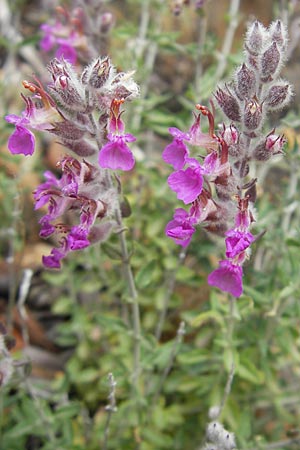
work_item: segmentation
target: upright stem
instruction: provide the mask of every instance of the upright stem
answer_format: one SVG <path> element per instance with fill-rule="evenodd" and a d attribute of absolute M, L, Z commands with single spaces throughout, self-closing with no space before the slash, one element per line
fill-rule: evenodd
<path fill-rule="evenodd" d="M 139 309 L 138 296 L 130 263 L 130 259 L 126 241 L 124 232 L 125 232 L 122 219 L 121 212 L 120 208 L 116 208 L 115 215 L 117 223 L 119 226 L 121 231 L 119 234 L 120 243 L 122 255 L 122 260 L 125 280 L 127 281 L 128 291 L 131 302 L 132 312 L 133 325 L 134 337 L 134 359 L 133 382 L 136 392 L 138 391 L 139 378 L 140 372 L 140 344 L 141 336 L 140 313 Z"/>
<path fill-rule="evenodd" d="M 239 9 L 240 4 L 240 0 L 231 0 L 230 4 L 229 13 L 229 23 L 224 40 L 223 46 L 220 55 L 215 77 L 217 81 L 221 79 L 224 73 L 226 67 L 228 55 L 230 54 L 235 32 L 238 25 L 238 21 L 237 17 Z"/>
<path fill-rule="evenodd" d="M 143 111 L 144 109 L 143 100 L 147 97 L 151 73 L 152 73 L 158 50 L 158 46 L 156 42 L 147 41 L 147 35 L 150 25 L 150 16 L 149 7 L 150 5 L 149 0 L 143 0 L 142 5 L 139 32 L 137 40 L 136 59 L 134 66 L 138 68 L 141 63 L 139 60 L 142 55 L 144 50 L 146 49 L 143 59 L 143 63 L 142 65 L 145 76 L 143 78 L 141 85 L 140 99 L 139 103 L 136 107 L 132 118 L 131 127 L 136 130 L 140 129 Z M 161 27 L 161 15 L 157 15 L 155 23 L 156 31 L 159 32 Z"/>
<path fill-rule="evenodd" d="M 236 299 L 230 295 L 229 303 L 230 307 L 229 312 L 229 317 L 228 328 L 227 332 L 228 346 L 230 350 L 230 359 L 231 357 L 230 365 L 230 369 L 225 387 L 224 394 L 222 399 L 218 416 L 221 416 L 222 413 L 231 390 L 233 380 L 235 371 L 234 354 L 233 342 L 234 320 L 235 322 L 234 315 L 234 311 L 236 303 Z"/>
<path fill-rule="evenodd" d="M 9 247 L 7 261 L 8 265 L 9 277 L 9 297 L 8 301 L 7 324 L 8 330 L 10 331 L 12 327 L 13 317 L 13 310 L 15 305 L 17 286 L 18 277 L 17 276 L 18 271 L 17 262 L 15 256 L 15 251 L 17 235 L 17 231 L 18 223 L 20 216 L 20 196 L 17 191 L 14 198 L 13 212 L 12 213 L 12 222 L 11 227 L 7 230 L 8 240 L 8 245 Z"/>
<path fill-rule="evenodd" d="M 155 333 L 156 339 L 159 341 L 162 333 L 163 327 L 167 313 L 168 308 L 170 299 L 172 294 L 174 290 L 176 279 L 176 275 L 178 271 L 179 268 L 183 262 L 186 256 L 187 251 L 187 247 L 182 249 L 178 257 L 178 261 L 176 267 L 170 275 L 167 287 L 165 296 L 164 296 L 162 308 L 158 321 Z"/>
<path fill-rule="evenodd" d="M 199 97 L 200 93 L 201 84 L 202 80 L 201 79 L 203 72 L 203 66 L 202 61 L 203 53 L 203 49 L 205 41 L 207 29 L 207 20 L 206 16 L 201 16 L 199 17 L 198 34 L 198 49 L 195 67 L 195 82 L 194 80 L 195 88 L 195 93 L 196 97 Z"/>

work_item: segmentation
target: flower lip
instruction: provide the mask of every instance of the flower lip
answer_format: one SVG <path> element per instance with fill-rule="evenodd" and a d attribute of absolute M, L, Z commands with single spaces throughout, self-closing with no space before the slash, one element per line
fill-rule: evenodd
<path fill-rule="evenodd" d="M 211 273 L 208 277 L 208 285 L 217 287 L 223 291 L 229 293 L 235 297 L 240 297 L 243 291 L 242 280 L 243 272 L 241 266 L 235 265 L 230 261 L 226 260 L 221 260 L 223 261 L 219 261 L 219 267 Z"/>
<path fill-rule="evenodd" d="M 102 147 L 99 153 L 99 163 L 100 167 L 104 168 L 108 168 L 114 170 L 119 170 L 129 171 L 134 167 L 135 163 L 134 157 L 130 149 L 126 144 L 126 142 L 132 142 L 136 140 L 136 139 L 133 135 L 128 133 L 123 135 L 116 135 L 109 133 L 107 137 L 110 142 L 109 142 Z"/>

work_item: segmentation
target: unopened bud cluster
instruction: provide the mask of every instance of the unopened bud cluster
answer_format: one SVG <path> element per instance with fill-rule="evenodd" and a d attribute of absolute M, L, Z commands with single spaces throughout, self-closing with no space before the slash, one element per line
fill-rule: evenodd
<path fill-rule="evenodd" d="M 83 69 L 81 74 L 77 74 L 72 64 L 63 59 L 53 59 L 47 67 L 52 80 L 45 88 L 38 79 L 23 82 L 23 86 L 30 92 L 29 96 L 22 95 L 25 102 L 25 109 L 21 116 L 11 115 L 6 116 L 6 120 L 16 126 L 8 141 L 8 147 L 12 154 L 32 155 L 35 148 L 35 136 L 32 130 L 46 131 L 55 136 L 63 146 L 73 152 L 74 156 L 67 156 L 57 163 L 63 174 L 60 179 L 50 172 L 45 173 L 46 181 L 35 190 L 34 196 L 37 209 L 47 206 L 47 213 L 41 219 L 41 236 L 45 238 L 55 234 L 60 236 L 59 247 L 55 247 L 49 256 L 44 257 L 43 262 L 47 267 L 59 268 L 61 259 L 70 251 L 84 248 L 95 242 L 107 239 L 114 225 L 113 217 L 118 204 L 118 187 L 113 185 L 111 178 L 104 169 L 131 171 L 135 163 L 134 155 L 126 143 L 135 141 L 135 136 L 125 132 L 125 125 L 121 117 L 123 113 L 122 107 L 127 101 L 137 97 L 139 90 L 132 77 L 133 73 L 118 73 L 108 57 L 99 57 Z M 74 224 L 65 224 L 62 219 L 64 214 L 71 210 L 74 217 Z"/>
<path fill-rule="evenodd" d="M 215 95 L 216 101 L 227 118 L 233 122 L 237 123 L 240 130 L 250 137 L 257 137 L 260 132 L 268 113 L 285 107 L 290 101 L 292 94 L 292 89 L 290 84 L 286 81 L 279 78 L 281 68 L 285 60 L 285 56 L 287 45 L 287 32 L 282 22 L 279 20 L 272 23 L 267 30 L 260 22 L 256 21 L 248 28 L 245 41 L 245 62 L 237 69 L 232 82 L 218 89 Z"/>
<path fill-rule="evenodd" d="M 166 147 L 162 158 L 176 170 L 168 178 L 168 185 L 186 205 L 192 204 L 188 212 L 182 208 L 176 209 L 173 219 L 167 224 L 166 233 L 174 242 L 184 247 L 189 245 L 197 225 L 201 224 L 206 231 L 225 237 L 226 257 L 208 277 L 208 283 L 238 297 L 243 293 L 242 280 L 243 274 L 242 265 L 250 254 L 250 246 L 256 239 L 249 230 L 255 219 L 254 204 L 256 200 L 256 180 L 249 177 L 250 160 L 264 163 L 275 155 L 282 154 L 285 138 L 274 129 L 264 132 L 263 127 L 270 112 L 280 109 L 288 104 L 292 96 L 292 86 L 278 76 L 284 62 L 287 45 L 287 32 L 281 21 L 273 22 L 267 29 L 256 20 L 247 30 L 245 42 L 245 60 L 235 72 L 232 81 L 218 88 L 213 96 L 228 121 L 223 123 L 220 129 L 216 134 L 214 124 L 214 114 L 203 105 L 195 105 L 200 114 L 195 114 L 195 120 L 188 132 L 183 132 L 175 128 L 169 128 L 174 141 Z M 200 121 L 203 116 L 207 117 L 209 124 L 209 133 L 202 133 L 200 125 Z M 199 158 L 202 149 L 207 153 Z"/>
<path fill-rule="evenodd" d="M 216 421 L 213 421 L 208 424 L 206 431 L 206 441 L 204 445 L 200 450 L 232 450 L 236 449 L 235 440 L 234 434 L 229 432 L 224 428 L 222 424 Z"/>

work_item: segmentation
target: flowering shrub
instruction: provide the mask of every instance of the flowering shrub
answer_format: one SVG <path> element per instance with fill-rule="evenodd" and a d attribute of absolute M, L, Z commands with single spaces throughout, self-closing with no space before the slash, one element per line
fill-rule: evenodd
<path fill-rule="evenodd" d="M 219 262 L 219 267 L 208 276 L 208 283 L 239 298 L 243 291 L 242 282 L 243 272 L 242 265 L 250 254 L 250 246 L 256 239 L 249 230 L 251 225 L 255 221 L 256 179 L 249 179 L 249 164 L 253 161 L 264 163 L 275 155 L 282 154 L 285 141 L 284 137 L 276 134 L 274 129 L 266 134 L 261 130 L 269 112 L 283 108 L 291 99 L 292 89 L 289 83 L 278 78 L 284 60 L 287 47 L 287 34 L 282 22 L 278 20 L 267 29 L 257 21 L 248 28 L 245 43 L 246 61 L 236 71 L 231 83 L 217 89 L 215 99 L 223 113 L 231 122 L 227 124 L 223 123 L 220 130 L 215 135 L 214 114 L 202 105 L 195 105 L 199 111 L 189 132 L 185 133 L 177 129 L 170 128 L 170 132 L 174 138 L 172 143 L 167 146 L 163 153 L 163 159 L 176 170 L 168 178 L 169 186 L 185 204 L 192 204 L 189 212 L 178 208 L 175 212 L 174 219 L 166 226 L 166 234 L 178 244 L 185 247 L 189 244 L 198 224 L 203 224 L 203 228 L 212 233 L 225 236 L 226 259 Z M 187 145 L 206 150 L 202 164 L 195 158 L 191 157 Z M 200 126 L 201 114 L 209 119 L 209 133 L 203 133 Z"/>
<path fill-rule="evenodd" d="M 50 62 L 48 68 L 53 81 L 48 86 L 48 94 L 38 80 L 34 83 L 26 81 L 22 84 L 33 94 L 31 98 L 23 96 L 26 107 L 20 118 L 12 114 L 5 117 L 8 122 L 15 124 L 15 130 L 8 140 L 8 148 L 12 154 L 32 155 L 34 151 L 35 139 L 31 129 L 44 130 L 58 137 L 61 143 L 83 160 L 68 156 L 58 163 L 63 173 L 60 181 L 50 172 L 45 173 L 46 182 L 41 184 L 35 191 L 36 210 L 48 204 L 48 213 L 40 219 L 41 227 L 40 237 L 46 238 L 55 233 L 61 236 L 59 248 L 54 248 L 49 256 L 43 258 L 44 265 L 53 268 L 59 268 L 61 259 L 70 251 L 86 248 L 91 242 L 95 243 L 107 239 L 114 224 L 113 218 L 117 203 L 118 193 L 112 182 L 110 175 L 105 172 L 105 168 L 116 170 L 131 170 L 134 165 L 134 156 L 126 143 L 134 141 L 135 137 L 129 133 L 125 133 L 125 127 L 121 117 L 123 103 L 138 96 L 138 87 L 132 78 L 132 73 L 117 73 L 108 58 L 98 58 L 85 68 L 79 78 L 71 64 L 63 59 L 55 59 Z M 79 213 L 79 225 L 70 226 L 57 221 L 67 211 L 71 209 Z M 99 165 L 95 163 L 95 156 L 99 161 Z"/>
<path fill-rule="evenodd" d="M 213 1 L 128 2 L 128 22 L 115 31 L 121 50 L 109 51 L 107 36 L 116 19 L 104 9 L 106 2 L 91 0 L 84 2 L 74 0 L 75 9 L 56 8 L 57 17 L 42 25 L 40 47 L 43 58 L 56 53 L 47 65 L 50 82 L 42 74 L 22 83 L 28 95 L 21 94 L 26 107 L 20 115 L 6 114 L 7 128 L 15 127 L 8 139 L 8 149 L 12 155 L 20 155 L 21 169 L 42 159 L 26 157 L 41 154 L 36 133 L 45 133 L 67 150 L 57 163 L 55 172 L 47 169 L 40 185 L 34 188 L 33 199 L 39 215 L 40 237 L 51 240 L 53 247 L 41 260 L 46 268 L 60 270 L 38 271 L 39 281 L 44 276 L 53 311 L 58 314 L 55 335 L 54 357 L 61 361 L 53 387 L 47 379 L 43 391 L 35 388 L 35 382 L 27 377 L 28 363 L 13 358 L 7 327 L 0 324 L 0 385 L 5 388 L 3 399 L 3 444 L 10 450 L 52 448 L 87 450 L 123 448 L 137 450 L 196 448 L 200 450 L 267 448 L 267 441 L 279 439 L 269 447 L 288 447 L 299 441 L 283 439 L 284 432 L 299 422 L 299 407 L 295 405 L 299 375 L 296 369 L 299 358 L 298 339 L 298 267 L 296 255 L 299 247 L 292 224 L 297 222 L 297 201 L 287 206 L 282 194 L 276 211 L 267 195 L 259 196 L 264 173 L 278 154 L 282 156 L 286 138 L 269 124 L 270 114 L 287 106 L 293 94 L 290 83 L 279 77 L 288 53 L 286 28 L 279 19 L 266 28 L 258 20 L 250 25 L 246 33 L 243 60 L 228 83 L 219 82 L 210 103 L 203 94 L 189 131 L 182 131 L 187 115 L 187 98 L 199 98 L 198 81 L 186 96 L 161 93 L 160 52 L 171 51 L 180 61 L 171 66 L 171 79 L 186 54 L 194 59 L 196 76 L 202 73 L 201 80 L 215 82 L 209 68 L 203 72 L 200 59 L 210 52 L 201 40 L 206 10 Z M 29 268 L 17 289 L 12 290 L 9 301 L 10 321 L 14 320 L 13 297 L 17 298 L 18 322 L 26 347 L 31 337 L 27 331 L 27 309 L 23 307 L 30 290 L 33 273 Z M 178 24 L 184 14 L 194 14 L 200 36 L 197 47 L 179 45 L 176 36 L 162 30 L 166 19 Z M 7 260 L 10 264 L 10 286 L 15 283 L 14 245 L 9 242 Z M 11 210 L 12 181 L 4 185 L 3 207 L 6 212 Z M 297 184 L 297 147 L 290 156 L 295 162 L 295 172 L 289 184 L 289 201 Z M 172 141 L 162 150 L 161 142 L 171 124 Z M 12 240 L 16 229 L 17 208 L 11 214 L 14 229 L 4 233 Z M 245 284 L 243 273 L 253 245 L 254 253 Z M 137 9 L 141 15 L 138 29 L 132 29 L 129 22 L 137 17 Z M 214 257 L 220 241 L 224 249 L 218 265 Z M 273 223 L 259 248 L 258 242 L 267 223 Z M 144 150 L 136 164 L 137 148 L 132 144 L 137 140 Z M 194 245 L 199 237 L 199 228 L 211 238 Z M 289 248 L 281 253 L 284 227 Z M 169 193 L 171 189 L 181 202 L 178 208 Z M 285 226 L 277 226 L 284 211 Z M 167 237 L 180 246 L 178 253 Z M 225 118 L 218 127 L 219 113 Z M 224 293 L 213 290 L 209 286 L 217 287 Z M 176 208 L 171 220 L 170 208 Z M 267 247 L 266 256 L 259 253 Z"/>

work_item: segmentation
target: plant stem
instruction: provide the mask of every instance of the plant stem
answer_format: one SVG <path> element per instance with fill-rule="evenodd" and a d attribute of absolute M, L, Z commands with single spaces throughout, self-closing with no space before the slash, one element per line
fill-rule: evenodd
<path fill-rule="evenodd" d="M 152 31 L 154 26 L 156 27 L 155 32 L 160 33 L 162 15 L 157 15 L 155 23 L 150 24 L 150 15 L 149 8 L 150 4 L 149 0 L 144 0 L 142 3 L 139 32 L 136 42 L 137 42 L 137 47 L 135 53 L 135 61 L 133 65 L 137 70 L 141 65 L 142 66 L 144 74 L 141 85 L 141 89 L 139 102 L 136 107 L 132 116 L 131 127 L 135 130 L 139 130 L 141 125 L 142 116 L 144 109 L 143 101 L 147 96 L 148 93 L 150 80 L 158 50 L 158 46 L 156 42 L 151 42 L 146 36 L 151 25 Z M 146 50 L 144 56 L 143 56 L 143 50 Z M 143 57 L 143 62 L 139 61 Z"/>
<path fill-rule="evenodd" d="M 195 82 L 194 80 L 195 88 L 195 96 L 198 97 L 200 96 L 201 86 L 201 82 L 202 82 L 201 78 L 203 73 L 203 67 L 202 63 L 203 49 L 205 41 L 207 29 L 207 17 L 205 16 L 199 16 L 198 35 L 198 50 L 196 59 L 195 70 Z"/>
<path fill-rule="evenodd" d="M 109 427 L 110 423 L 113 413 L 117 411 L 115 395 L 115 391 L 116 383 L 115 381 L 112 373 L 108 373 L 109 389 L 108 404 L 105 408 L 105 409 L 107 413 L 107 417 L 104 432 L 104 437 L 103 450 L 107 450 L 108 437 L 109 431 Z"/>
<path fill-rule="evenodd" d="M 166 379 L 172 368 L 180 346 L 182 342 L 184 334 L 185 334 L 185 322 L 182 321 L 179 326 L 176 336 L 168 363 L 164 370 L 157 389 L 154 395 L 153 396 L 153 405 L 157 404 L 157 399 L 163 387 L 163 385 Z"/>
<path fill-rule="evenodd" d="M 219 62 L 216 71 L 215 77 L 218 82 L 222 77 L 226 68 L 227 60 L 228 56 L 230 53 L 234 37 L 235 32 L 238 25 L 237 17 L 239 9 L 240 4 L 240 0 L 231 0 L 230 5 L 228 16 L 229 16 L 229 23 L 224 40 L 223 46 L 219 58 Z"/>
<path fill-rule="evenodd" d="M 134 337 L 134 360 L 133 381 L 133 385 L 137 393 L 138 389 L 140 370 L 140 344 L 141 336 L 140 313 L 139 309 L 138 296 L 132 271 L 130 263 L 130 258 L 124 233 L 125 231 L 123 224 L 120 207 L 116 208 L 115 215 L 117 223 L 120 229 L 119 237 L 122 255 L 122 260 L 124 273 L 124 277 L 127 283 L 129 296 L 131 301 Z"/>
<path fill-rule="evenodd" d="M 20 196 L 18 191 L 16 191 L 14 198 L 13 210 L 12 215 L 12 222 L 11 227 L 6 231 L 9 237 L 8 242 L 9 247 L 7 261 L 8 265 L 9 279 L 9 297 L 8 301 L 7 324 L 8 329 L 10 332 L 12 328 L 13 316 L 13 311 L 15 304 L 17 288 L 18 276 L 17 278 L 18 270 L 18 265 L 15 256 L 16 244 L 16 240 L 18 235 L 17 231 L 18 223 L 20 219 L 21 207 L 20 205 L 21 201 Z"/>
<path fill-rule="evenodd" d="M 230 369 L 225 387 L 223 397 L 220 406 L 218 417 L 220 417 L 224 409 L 227 400 L 231 391 L 232 383 L 234 378 L 235 370 L 234 355 L 233 340 L 234 324 L 235 320 L 234 315 L 234 311 L 236 303 L 235 297 L 230 296 L 229 301 L 229 317 L 227 335 L 228 343 L 228 347 L 230 351 L 230 359 L 231 357 L 230 365 Z"/>
<path fill-rule="evenodd" d="M 156 329 L 155 336 L 158 341 L 160 340 L 169 304 L 170 299 L 172 294 L 173 293 L 176 281 L 176 276 L 179 268 L 183 262 L 186 256 L 187 252 L 187 247 L 183 248 L 179 254 L 177 263 L 176 267 L 171 273 L 168 282 L 165 296 L 164 296 L 162 308 L 158 321 Z"/>

